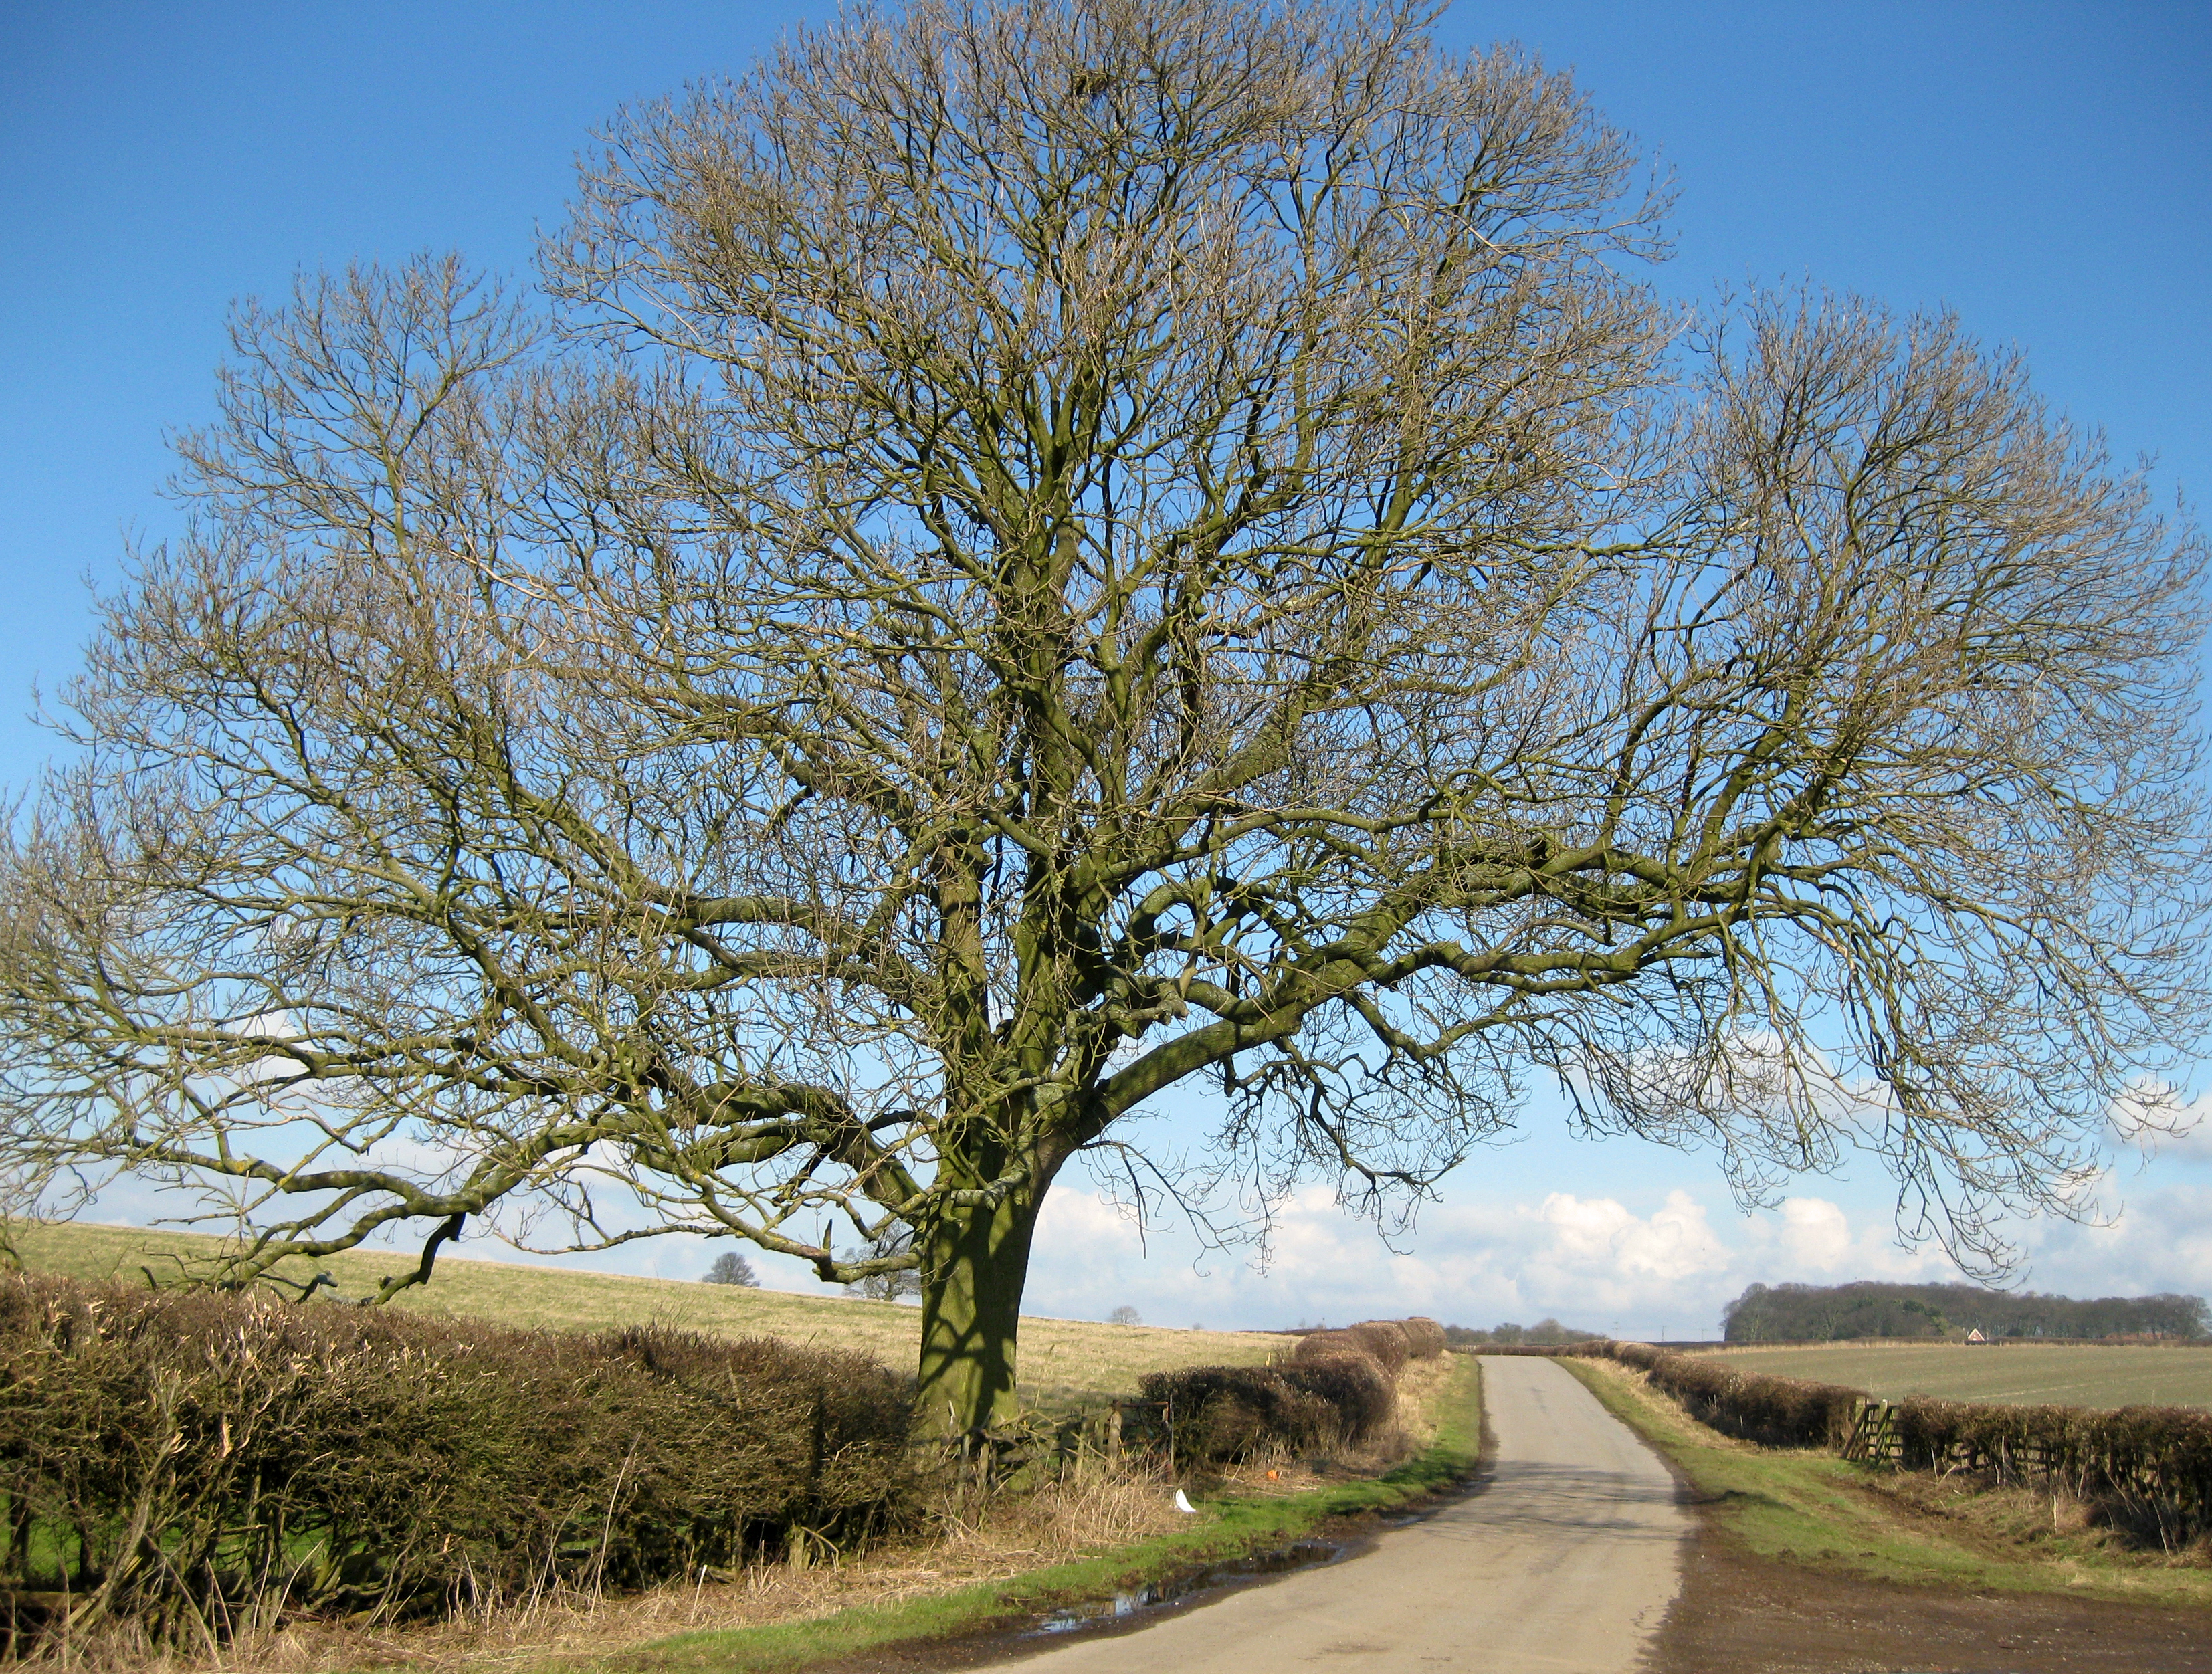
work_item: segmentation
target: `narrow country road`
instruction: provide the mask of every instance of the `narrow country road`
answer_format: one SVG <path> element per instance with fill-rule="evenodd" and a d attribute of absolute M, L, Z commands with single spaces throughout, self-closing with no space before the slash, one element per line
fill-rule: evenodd
<path fill-rule="evenodd" d="M 1045 1674 L 1278 1674 L 1313 1665 L 1386 1674 L 1460 1669 L 1474 1674 L 1607 1674 L 1634 1669 L 1678 1589 L 1681 1540 L 1690 1526 L 1666 1467 L 1564 1369 L 1545 1358 L 1484 1357 L 1484 1394 L 1498 1448 L 1490 1486 L 1419 1523 L 1382 1535 L 1367 1553 L 1331 1567 L 1290 1574 L 1127 1634 L 1077 1641 L 1014 1665 Z"/>

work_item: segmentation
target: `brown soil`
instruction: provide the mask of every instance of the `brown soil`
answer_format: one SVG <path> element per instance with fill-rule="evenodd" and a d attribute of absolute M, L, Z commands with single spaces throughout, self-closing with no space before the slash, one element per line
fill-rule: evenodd
<path fill-rule="evenodd" d="M 2206 1674 L 2212 1670 L 2212 1612 L 2039 1595 L 1946 1592 L 1864 1579 L 1752 1556 L 1709 1531 L 1695 1540 L 1686 1558 L 1683 1590 L 1663 1626 L 1654 1655 L 1654 1674 L 2074 1674 L 2074 1671 L 2128 1671 L 2130 1674 Z"/>

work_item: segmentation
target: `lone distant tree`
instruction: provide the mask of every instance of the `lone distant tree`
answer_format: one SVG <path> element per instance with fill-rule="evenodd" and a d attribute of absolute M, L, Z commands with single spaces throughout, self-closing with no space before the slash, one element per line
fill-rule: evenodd
<path fill-rule="evenodd" d="M 1122 1305 L 1113 1308 L 1108 1317 L 1108 1322 L 1115 1325 L 1133 1326 L 1141 1325 L 1142 1321 L 1140 1312 L 1133 1306 Z"/>
<path fill-rule="evenodd" d="M 734 1252 L 726 1252 L 719 1256 L 702 1277 L 705 1283 L 758 1289 L 760 1282 L 749 1261 L 743 1256 Z"/>
<path fill-rule="evenodd" d="M 465 1220 L 573 1249 L 685 1230 L 735 1234 L 847 1283 L 910 1272 L 921 1288 L 921 1402 L 933 1425 L 970 1437 L 1012 1412 L 1018 1313 L 1039 1208 L 1068 1162 L 1164 1168 L 1126 1119 L 1175 1087 L 1219 1100 L 1210 1166 L 1263 1206 L 1316 1172 L 1381 1213 L 1510 1125 L 1532 1077 L 1564 1088 L 1585 1128 L 1713 1148 L 1747 1197 L 1860 1149 L 1896 1172 L 1907 1229 L 2000 1260 L 1987 1211 L 2073 1206 L 2107 1124 L 2162 1120 L 2161 1068 L 2201 1028 L 2206 829 L 2195 777 L 2200 544 L 1954 323 L 1819 295 L 1753 296 L 1687 331 L 1638 277 L 1661 224 L 1633 151 L 1567 81 L 1507 52 L 1449 58 L 1425 39 L 1426 0 L 920 0 L 799 32 L 749 76 L 629 112 L 585 171 L 574 221 L 545 257 L 557 331 L 448 261 L 302 281 L 289 308 L 242 312 L 216 424 L 181 442 L 190 534 L 137 556 L 66 698 L 72 753 L 13 824 L 0 889 L 5 1142 L 16 1188 L 57 1209 L 118 1169 L 192 1186 L 251 1229 L 217 1271 L 230 1283 L 409 1227 L 427 1234 L 415 1283 Z"/>

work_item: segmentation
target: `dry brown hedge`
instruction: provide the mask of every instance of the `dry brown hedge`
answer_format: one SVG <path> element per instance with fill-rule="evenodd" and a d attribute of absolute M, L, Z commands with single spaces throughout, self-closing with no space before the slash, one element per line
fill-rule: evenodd
<path fill-rule="evenodd" d="M 1321 1444 L 1341 1427 L 1338 1416 L 1329 1400 L 1305 1388 L 1291 1373 L 1307 1368 L 1218 1366 L 1153 1373 L 1141 1380 L 1142 1395 L 1160 1428 L 1160 1439 L 1178 1463 L 1243 1460 L 1272 1442 L 1299 1450 Z"/>
<path fill-rule="evenodd" d="M 1412 1359 L 1421 1360 L 1437 1358 L 1446 1351 L 1447 1341 L 1444 1327 L 1437 1321 L 1426 1317 L 1416 1316 L 1397 1322 L 1407 1337 Z"/>
<path fill-rule="evenodd" d="M 1365 1353 L 1364 1346 L 1346 1330 L 1316 1330 L 1299 1336 L 1292 1345 L 1291 1359 L 1297 1362 L 1316 1361 L 1334 1353 Z"/>
<path fill-rule="evenodd" d="M 0 1277 L 0 1488 L 9 1508 L 0 1577 L 20 1598 L 67 1590 L 77 1625 L 127 1624 L 155 1641 L 198 1640 L 305 1613 L 398 1612 L 515 1598 L 550 1586 L 634 1587 L 780 1545 L 801 1529 L 842 1541 L 884 1523 L 905 1492 L 909 1392 L 904 1382 L 863 1356 L 640 1327 L 595 1336 L 501 1329 L 424 1316 L 249 1297 L 82 1286 L 55 1277 Z"/>
<path fill-rule="evenodd" d="M 1365 1322 L 1348 1327 L 1310 1331 L 1297 1338 L 1291 1357 L 1298 1362 L 1312 1362 L 1345 1353 L 1364 1355 L 1376 1361 L 1389 1376 L 1395 1377 L 1410 1357 L 1410 1347 L 1406 1335 L 1393 1325 L 1388 1331 L 1381 1328 L 1382 1322 Z"/>
<path fill-rule="evenodd" d="M 1396 1321 L 1373 1320 L 1358 1323 L 1347 1328 L 1347 1333 L 1393 1377 L 1398 1375 L 1411 1357 L 1411 1343 L 1407 1333 Z"/>
<path fill-rule="evenodd" d="M 1289 1360 L 1271 1367 L 1202 1367 L 1153 1374 L 1143 1380 L 1143 1396 L 1178 1464 L 1239 1461 L 1273 1444 L 1296 1451 L 1364 1440 L 1386 1426 L 1396 1410 L 1396 1374 L 1411 1357 L 1431 1358 L 1443 1349 L 1443 1330 L 1432 1321 L 1367 1322 L 1342 1330 L 1310 1331 L 1297 1338 Z M 1431 1326 L 1434 1338 L 1416 1328 Z"/>
<path fill-rule="evenodd" d="M 1601 1346 L 1612 1351 L 1609 1356 L 1645 1371 L 1656 1385 L 1681 1401 L 1698 1418 L 1726 1433 L 1767 1445 L 1838 1448 L 1848 1438 L 1857 1409 L 1867 1398 L 1864 1391 L 1740 1370 L 1710 1357 L 1664 1353 L 1650 1344 L 1618 1343 Z"/>
<path fill-rule="evenodd" d="M 1178 1465 L 1245 1460 L 1270 1444 L 1299 1451 L 1364 1440 L 1387 1424 L 1395 1410 L 1395 1384 L 1371 1357 L 1356 1351 L 1337 1351 L 1317 1360 L 1291 1362 L 1271 1367 L 1201 1367 L 1153 1373 L 1141 1381 L 1142 1398 L 1162 1429 L 1162 1438 Z"/>

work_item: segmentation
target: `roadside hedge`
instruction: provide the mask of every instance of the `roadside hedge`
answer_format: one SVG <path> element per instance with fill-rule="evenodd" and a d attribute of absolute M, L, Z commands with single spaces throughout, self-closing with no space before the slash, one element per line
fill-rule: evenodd
<path fill-rule="evenodd" d="M 1397 1322 L 1407 1337 L 1410 1351 L 1414 1359 L 1425 1360 L 1437 1358 L 1445 1352 L 1448 1342 L 1445 1328 L 1434 1319 L 1416 1316 Z"/>
<path fill-rule="evenodd" d="M 1741 1370 L 1711 1357 L 1666 1353 L 1646 1343 L 1609 1343 L 1597 1346 L 1612 1358 L 1646 1372 L 1654 1385 L 1677 1398 L 1698 1418 L 1723 1431 L 1763 1445 L 1840 1448 L 1850 1435 L 1858 1409 L 1869 1399 L 1864 1392 L 1843 1386 L 1784 1378 Z"/>
<path fill-rule="evenodd" d="M 1321 1445 L 1344 1428 L 1334 1404 L 1290 1374 L 1291 1368 L 1212 1366 L 1153 1373 L 1141 1380 L 1142 1398 L 1168 1451 L 1178 1463 L 1242 1460 L 1273 1443 L 1298 1451 Z"/>
<path fill-rule="evenodd" d="M 1443 1350 L 1441 1327 L 1430 1333 L 1407 1328 L 1435 1322 L 1367 1321 L 1343 1330 L 1311 1331 L 1299 1337 L 1288 1360 L 1268 1367 L 1200 1367 L 1151 1374 L 1141 1381 L 1144 1403 L 1176 1464 L 1242 1462 L 1270 1446 L 1297 1452 L 1363 1441 L 1385 1428 L 1395 1413 L 1397 1374 L 1411 1358 L 1433 1358 Z"/>
<path fill-rule="evenodd" d="M 1347 1334 L 1395 1379 L 1412 1357 L 1410 1339 L 1398 1321 L 1365 1321 L 1347 1328 Z"/>
<path fill-rule="evenodd" d="M 235 1629 L 302 1615 L 389 1615 L 511 1599 L 553 1587 L 628 1589 L 814 1538 L 840 1542 L 886 1523 L 905 1494 L 909 1393 L 902 1381 L 862 1356 L 642 1327 L 597 1335 L 506 1330 L 440 1318 L 244 1296 L 85 1286 L 48 1275 L 0 1277 L 0 1489 L 7 1505 L 0 1568 L 19 1630 L 125 1625 L 157 1643 L 222 1639 Z"/>
<path fill-rule="evenodd" d="M 1765 1445 L 1821 1448 L 1908 1469 L 1984 1473 L 1999 1482 L 2057 1486 L 2100 1508 L 2110 1519 L 2172 1550 L 2212 1535 L 2212 1414 L 2186 1409 L 2131 1407 L 2112 1410 L 1947 1401 L 1916 1397 L 1893 1403 L 1877 1401 L 1863 1390 L 1743 1371 L 1718 1357 L 1668 1353 L 1646 1343 L 1601 1342 L 1519 1352 L 1608 1358 L 1645 1373 L 1652 1386 L 1677 1398 L 1693 1416 L 1723 1432 Z"/>
<path fill-rule="evenodd" d="M 2212 1413 L 2140 1406 L 2104 1410 L 2057 1406 L 2002 1406 L 1913 1398 L 1894 1404 L 1886 1416 L 1896 1462 L 1905 1466 L 1983 1471 L 2008 1481 L 2057 1480 L 2078 1496 L 2104 1505 L 2118 1523 L 2155 1533 L 2168 1549 L 2212 1534 Z"/>

